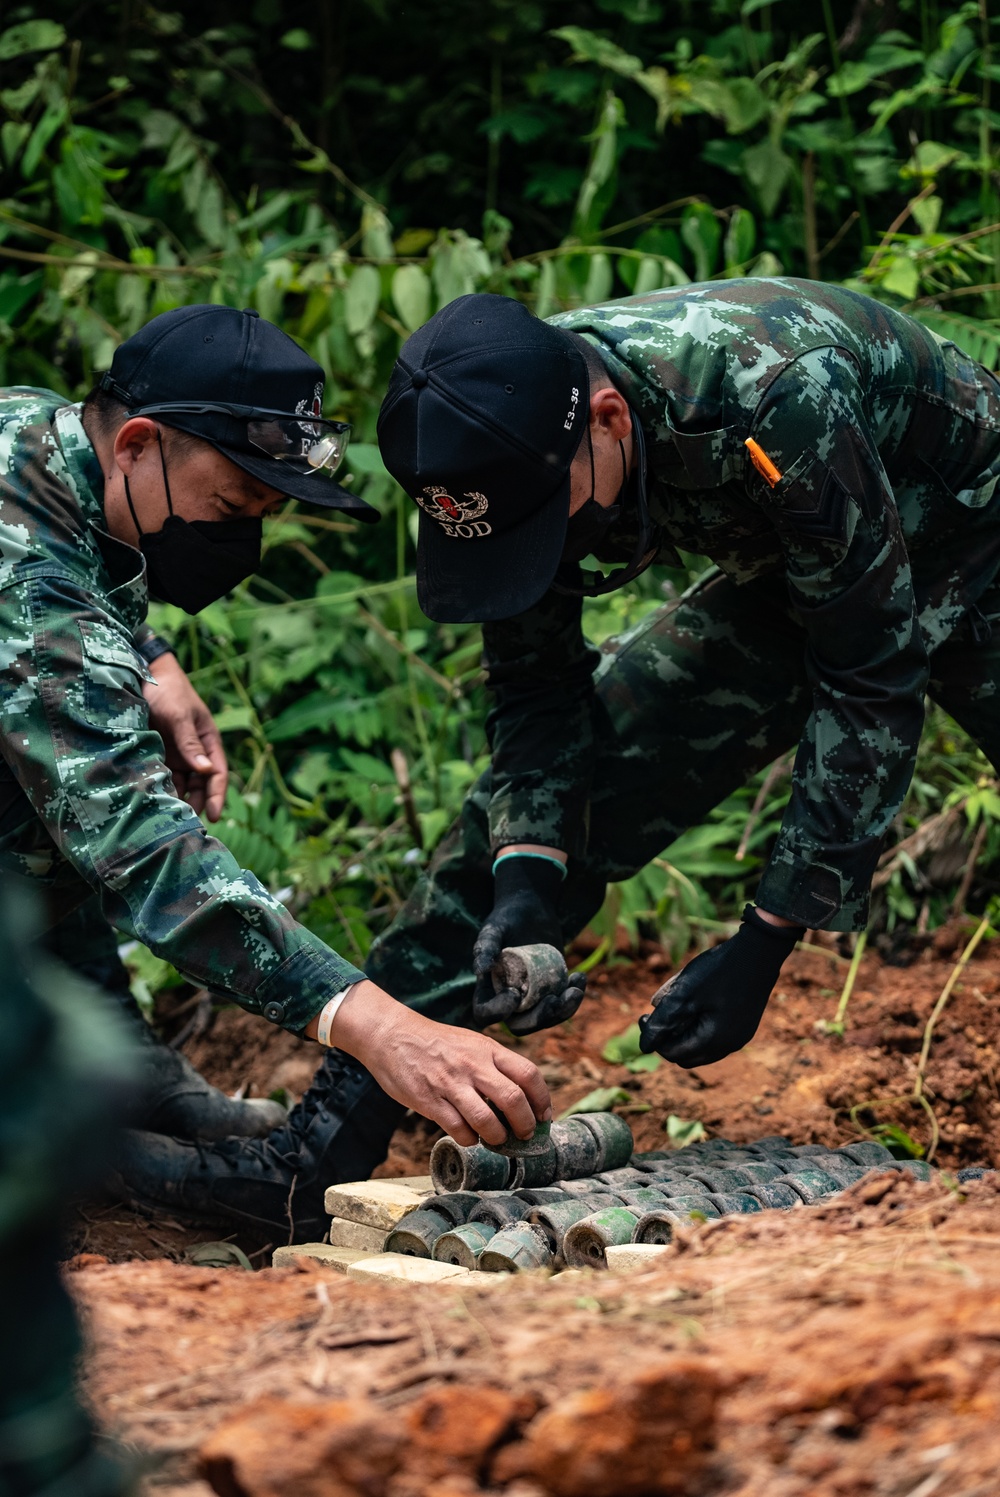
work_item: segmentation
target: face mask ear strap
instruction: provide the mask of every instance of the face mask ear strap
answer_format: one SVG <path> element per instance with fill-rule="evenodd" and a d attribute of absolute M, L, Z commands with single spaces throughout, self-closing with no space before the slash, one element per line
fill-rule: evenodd
<path fill-rule="evenodd" d="M 156 432 L 165 492 L 167 501 L 169 515 L 173 516 L 172 498 L 170 488 L 166 467 L 160 428 L 156 427 Z"/>

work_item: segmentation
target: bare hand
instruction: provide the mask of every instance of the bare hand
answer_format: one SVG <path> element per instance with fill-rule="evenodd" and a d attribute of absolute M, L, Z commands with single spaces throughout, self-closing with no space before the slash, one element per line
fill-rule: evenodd
<path fill-rule="evenodd" d="M 207 707 L 191 684 L 185 672 L 172 654 L 158 656 L 151 669 L 156 682 L 144 684 L 143 694 L 148 705 L 151 725 L 162 737 L 165 749 L 165 761 L 172 774 L 178 795 L 189 803 L 197 814 L 205 813 L 210 821 L 218 821 L 223 807 L 228 780 L 228 768 L 221 737 Z"/>
<path fill-rule="evenodd" d="M 438 1023 L 407 1009 L 370 981 L 357 984 L 342 1005 L 333 1024 L 332 1037 L 336 1045 L 361 1061 L 390 1096 L 440 1125 L 461 1145 L 474 1144 L 480 1136 L 487 1143 L 502 1143 L 506 1132 L 487 1102 L 495 1102 L 519 1138 L 529 1138 L 539 1120 L 548 1121 L 553 1115 L 547 1086 L 534 1064 L 485 1036 L 468 1030 Z M 314 1032 L 315 1020 L 306 1032 Z"/>

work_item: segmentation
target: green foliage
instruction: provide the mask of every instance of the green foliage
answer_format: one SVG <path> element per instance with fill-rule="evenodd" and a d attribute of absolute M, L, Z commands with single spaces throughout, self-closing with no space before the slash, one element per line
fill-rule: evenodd
<path fill-rule="evenodd" d="M 672 1147 L 679 1149 L 707 1137 L 706 1130 L 700 1120 L 689 1120 L 683 1119 L 677 1115 L 670 1114 L 665 1121 L 665 1130 Z"/>
<path fill-rule="evenodd" d="M 611 1063 L 623 1065 L 626 1070 L 633 1074 L 653 1072 L 660 1067 L 661 1057 L 654 1053 L 645 1055 L 640 1049 L 640 1029 L 638 1023 L 633 1023 L 622 1034 L 613 1037 L 606 1043 L 602 1051 L 602 1058 Z"/>
<path fill-rule="evenodd" d="M 614 1106 L 632 1102 L 632 1094 L 622 1088 L 607 1087 L 596 1089 L 565 1110 L 560 1116 L 560 1120 L 582 1113 L 594 1113 L 610 1111 Z"/>
<path fill-rule="evenodd" d="M 194 620 L 166 607 L 153 612 L 218 717 L 235 775 L 218 834 L 314 929 L 359 959 L 406 895 L 487 758 L 477 629 L 429 624 L 416 608 L 412 576 L 415 514 L 382 467 L 374 437 L 377 407 L 402 340 L 440 307 L 470 289 L 524 297 L 539 314 L 704 278 L 789 273 L 840 278 L 904 307 L 991 367 L 1000 367 L 997 116 L 990 103 L 998 19 L 973 2 L 937 12 L 903 3 L 895 15 L 829 0 L 804 25 L 801 7 L 734 0 L 666 7 L 655 0 L 580 0 L 571 21 L 557 0 L 482 0 L 474 26 L 458 27 L 443 0 L 387 13 L 379 0 L 282 4 L 253 0 L 240 19 L 216 3 L 201 11 L 111 3 L 89 12 L 56 0 L 8 8 L 1 36 L 0 383 L 40 384 L 79 398 L 122 340 L 159 311 L 200 300 L 252 307 L 284 326 L 326 370 L 329 411 L 354 422 L 348 481 L 386 515 L 377 532 L 288 508 L 270 527 L 262 575 Z M 635 878 L 613 888 L 594 928 L 605 949 L 655 933 L 679 960 L 695 931 L 720 929 L 750 894 L 780 820 L 788 779 L 758 776 Z M 956 798 L 988 824 L 981 865 L 1000 854 L 1000 820 L 979 783 L 991 770 L 957 730 L 933 716 L 899 834 Z M 705 566 L 693 556 L 686 567 L 588 605 L 587 630 L 598 644 L 626 631 Z M 889 920 L 916 918 L 921 870 L 901 865 L 888 892 Z M 930 893 L 932 923 L 947 913 L 946 891 Z"/>

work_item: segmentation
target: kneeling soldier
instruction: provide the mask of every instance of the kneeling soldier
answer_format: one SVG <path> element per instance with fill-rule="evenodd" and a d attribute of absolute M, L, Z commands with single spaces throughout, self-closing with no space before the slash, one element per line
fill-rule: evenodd
<path fill-rule="evenodd" d="M 292 340 L 254 313 L 201 305 L 163 314 L 117 350 L 110 371 L 81 409 L 42 389 L 0 391 L 0 600 L 4 641 L 0 656 L 0 856 L 4 866 L 44 891 L 54 950 L 121 996 L 127 991 L 110 926 L 144 943 L 192 981 L 284 1028 L 332 1046 L 306 1099 L 268 1139 L 219 1142 L 208 1168 L 198 1144 L 182 1145 L 167 1134 L 201 1138 L 264 1131 L 283 1116 L 224 1099 L 163 1047 L 146 1040 L 145 1131 L 131 1132 L 119 1165 L 124 1188 L 134 1196 L 211 1215 L 294 1223 L 299 1235 L 319 1234 L 325 1185 L 369 1172 L 385 1147 L 381 1120 L 354 1116 L 353 1095 L 373 1085 L 367 1066 L 396 1103 L 377 1093 L 394 1120 L 401 1104 L 416 1108 L 465 1142 L 504 1136 L 489 1100 L 525 1135 L 548 1106 L 547 1090 L 534 1066 L 480 1035 L 445 1030 L 398 1003 L 301 925 L 204 827 L 195 809 L 218 819 L 225 790 L 225 758 L 208 713 L 168 648 L 145 624 L 148 593 L 195 613 L 255 571 L 260 559 L 262 518 L 288 496 L 373 521 L 378 513 L 333 482 L 349 429 L 321 417 L 323 372 Z M 226 1195 L 235 1177 L 240 1199 Z"/>
<path fill-rule="evenodd" d="M 421 606 L 433 620 L 484 622 L 484 661 L 495 701 L 488 723 L 493 758 L 423 882 L 370 954 L 368 975 L 414 1009 L 452 1023 L 484 1025 L 505 1016 L 487 972 L 500 947 L 572 939 L 602 906 L 607 882 L 628 879 L 760 769 L 797 742 L 792 789 L 775 848 L 736 936 L 689 962 L 644 1020 L 643 1046 L 689 1068 L 718 1060 L 752 1040 L 784 960 L 805 928 L 864 929 L 872 872 L 911 778 L 928 692 L 1000 763 L 1000 630 L 991 636 L 990 617 L 1000 618 L 1000 382 L 909 317 L 845 289 L 795 280 L 747 279 L 687 287 L 537 320 L 519 302 L 483 294 L 456 299 L 405 343 L 380 415 L 379 440 L 386 466 L 421 507 L 416 578 Z M 656 562 L 679 566 L 677 547 L 715 562 L 679 600 L 656 610 L 601 659 L 582 633 L 582 598 L 624 586 Z M 564 1019 L 581 994 L 573 988 L 510 1022 L 522 1032 Z M 379 1121 L 386 1149 L 393 1121 L 372 1084 L 352 1115 Z M 580 567 L 589 556 L 617 565 L 607 576 Z"/>

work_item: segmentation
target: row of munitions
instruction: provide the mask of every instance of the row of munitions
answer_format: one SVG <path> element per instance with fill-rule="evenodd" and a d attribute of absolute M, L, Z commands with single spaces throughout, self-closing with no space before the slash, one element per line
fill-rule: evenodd
<path fill-rule="evenodd" d="M 616 1165 L 588 1177 L 561 1177 L 551 1186 L 523 1182 L 509 1189 L 492 1185 L 440 1190 L 441 1179 L 500 1178 L 493 1161 L 515 1167 L 507 1179 L 518 1179 L 518 1167 L 527 1157 L 547 1158 L 547 1152 L 509 1159 L 478 1146 L 462 1149 L 445 1139 L 435 1147 L 440 1159 L 433 1177 L 439 1191 L 401 1219 L 385 1240 L 385 1250 L 492 1272 L 516 1272 L 526 1268 L 604 1266 L 606 1247 L 629 1242 L 667 1244 L 678 1225 L 732 1214 L 801 1207 L 841 1191 L 875 1169 L 896 1168 L 930 1179 L 931 1167 L 917 1160 L 896 1161 L 883 1145 L 869 1140 L 832 1149 L 817 1145 L 795 1146 L 776 1136 L 742 1147 L 723 1140 L 702 1141 L 681 1151 L 636 1154 L 627 1165 Z M 628 1125 L 609 1114 L 594 1114 L 568 1120 L 587 1124 L 593 1137 L 619 1142 Z M 551 1127 L 558 1148 L 564 1123 Z M 959 1180 L 984 1171 L 960 1171 Z"/>

